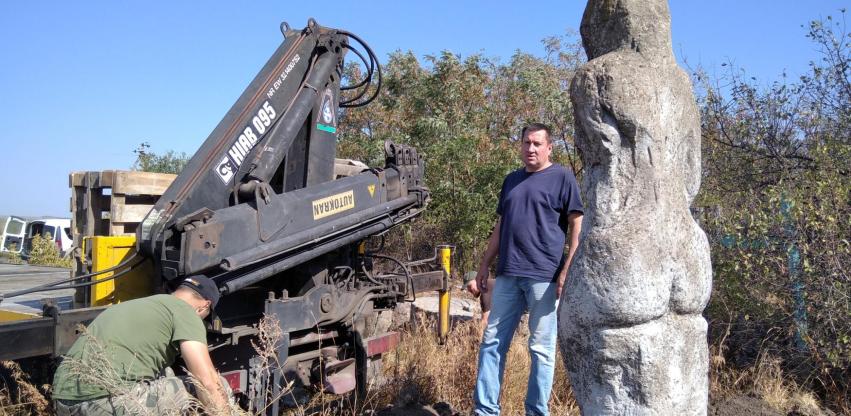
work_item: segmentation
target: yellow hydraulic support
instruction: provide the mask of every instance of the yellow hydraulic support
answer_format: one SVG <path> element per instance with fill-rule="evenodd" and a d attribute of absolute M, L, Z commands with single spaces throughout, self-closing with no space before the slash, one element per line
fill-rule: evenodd
<path fill-rule="evenodd" d="M 151 262 L 146 260 L 118 278 L 94 284 L 90 288 L 90 306 L 104 306 L 153 294 L 153 271 Z M 91 247 L 91 272 L 98 272 L 115 266 L 135 255 L 135 236 L 95 236 L 83 238 L 84 252 Z M 93 276 L 93 281 L 105 280 L 114 275 L 115 271 L 111 271 Z"/>
<path fill-rule="evenodd" d="M 449 317 L 450 301 L 450 291 L 449 278 L 451 274 L 451 261 L 453 246 L 445 245 L 441 245 L 437 247 L 440 264 L 444 272 L 443 282 L 443 286 L 439 293 L 438 337 L 440 345 L 444 343 L 448 334 L 450 321 Z"/>

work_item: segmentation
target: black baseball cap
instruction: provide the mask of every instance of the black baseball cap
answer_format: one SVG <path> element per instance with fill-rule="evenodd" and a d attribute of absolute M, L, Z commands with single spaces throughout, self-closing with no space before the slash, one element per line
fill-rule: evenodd
<path fill-rule="evenodd" d="M 215 308 L 220 297 L 220 293 L 215 281 L 202 274 L 190 276 L 183 280 L 180 286 L 185 286 L 195 291 L 202 297 L 211 302 L 211 310 Z"/>

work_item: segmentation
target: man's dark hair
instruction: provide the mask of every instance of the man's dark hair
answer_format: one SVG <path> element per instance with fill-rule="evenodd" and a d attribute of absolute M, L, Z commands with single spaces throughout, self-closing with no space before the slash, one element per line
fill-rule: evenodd
<path fill-rule="evenodd" d="M 522 128 L 521 134 L 521 141 L 525 138 L 527 134 L 536 132 L 542 130 L 546 132 L 546 138 L 548 143 L 552 143 L 552 132 L 551 128 L 547 125 L 542 123 L 531 123 Z"/>

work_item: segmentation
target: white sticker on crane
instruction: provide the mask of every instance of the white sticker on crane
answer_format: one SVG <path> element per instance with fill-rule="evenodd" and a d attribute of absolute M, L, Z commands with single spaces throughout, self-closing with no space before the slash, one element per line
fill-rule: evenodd
<path fill-rule="evenodd" d="M 213 171 L 218 175 L 225 185 L 229 184 L 237 170 L 241 166 L 245 159 L 255 146 L 263 139 L 263 135 L 270 129 L 278 114 L 270 102 L 267 99 L 257 111 L 255 116 L 248 120 L 247 124 L 242 131 L 241 130 L 232 143 L 225 156 L 213 167 Z"/>
<path fill-rule="evenodd" d="M 321 111 L 322 120 L 324 124 L 331 126 L 336 126 L 335 118 L 333 100 L 334 96 L 332 90 L 329 88 L 325 90 L 323 100 Z"/>
<path fill-rule="evenodd" d="M 224 156 L 218 164 L 214 170 L 226 186 L 229 183 L 234 175 L 234 168 L 231 162 L 227 156 Z"/>

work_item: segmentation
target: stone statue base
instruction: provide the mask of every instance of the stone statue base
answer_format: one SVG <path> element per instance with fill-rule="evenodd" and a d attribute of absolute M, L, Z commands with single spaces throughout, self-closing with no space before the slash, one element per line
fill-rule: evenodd
<path fill-rule="evenodd" d="M 577 331 L 577 339 L 562 341 L 565 356 L 582 357 L 579 367 L 571 370 L 571 382 L 575 395 L 579 398 L 583 415 L 690 415 L 704 413 L 707 406 L 708 379 L 704 366 L 694 363 L 708 363 L 708 350 L 706 341 L 707 325 L 702 316 L 684 316 L 669 314 L 661 318 L 644 324 L 622 328 L 599 328 L 585 333 Z"/>

